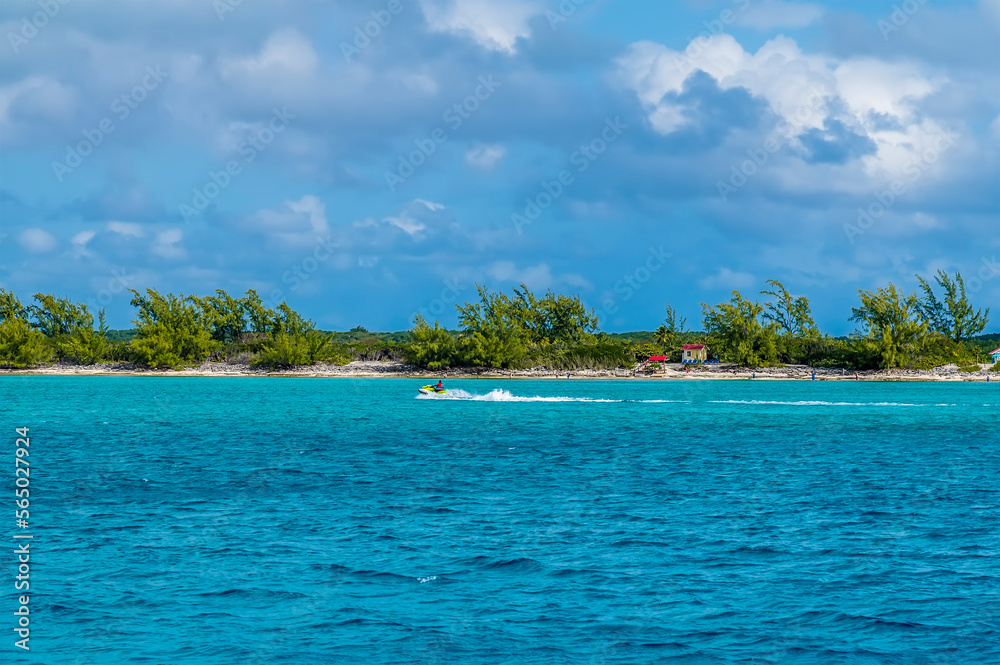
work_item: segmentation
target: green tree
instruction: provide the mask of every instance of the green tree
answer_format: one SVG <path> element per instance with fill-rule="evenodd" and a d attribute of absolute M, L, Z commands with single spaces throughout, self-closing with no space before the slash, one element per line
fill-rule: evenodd
<path fill-rule="evenodd" d="M 272 316 L 268 325 L 269 331 L 272 336 L 282 334 L 286 334 L 294 338 L 304 338 L 308 332 L 315 329 L 315 324 L 310 320 L 305 319 L 292 309 L 285 302 L 281 302 L 277 307 Z"/>
<path fill-rule="evenodd" d="M 137 334 L 130 344 L 136 362 L 153 367 L 178 367 L 187 363 L 203 361 L 214 347 L 210 324 L 206 319 L 196 299 L 171 294 L 161 295 L 155 290 L 147 289 L 144 297 L 137 291 L 130 289 L 133 294 L 132 305 L 138 308 L 138 318 L 133 321 Z"/>
<path fill-rule="evenodd" d="M 308 364 L 306 350 L 302 341 L 286 333 L 280 332 L 269 337 L 263 343 L 260 350 L 251 364 L 255 366 L 278 367 L 287 368 L 295 366 Z"/>
<path fill-rule="evenodd" d="M 775 280 L 765 282 L 774 290 L 763 290 L 760 294 L 770 296 L 774 299 L 764 304 L 763 319 L 774 323 L 777 327 L 779 335 L 778 349 L 780 358 L 786 362 L 800 362 L 809 354 L 820 334 L 812 317 L 808 299 L 804 297 L 792 297 L 783 284 Z"/>
<path fill-rule="evenodd" d="M 666 313 L 665 322 L 654 331 L 653 340 L 667 348 L 673 347 L 677 335 L 684 332 L 686 322 L 686 318 L 679 316 L 675 309 L 668 303 L 665 307 Z"/>
<path fill-rule="evenodd" d="M 508 305 L 510 315 L 524 332 L 527 339 L 535 344 L 560 343 L 566 344 L 578 342 L 597 331 L 598 319 L 592 310 L 588 311 L 578 297 L 572 297 L 547 291 L 544 297 L 539 299 L 522 283 L 513 289 L 513 298 L 507 299 L 502 293 L 499 297 Z"/>
<path fill-rule="evenodd" d="M 22 305 L 18 298 L 10 291 L 0 288 L 0 321 L 11 319 L 27 319 L 27 311 Z"/>
<path fill-rule="evenodd" d="M 433 328 L 429 326 L 422 316 L 416 315 L 412 332 L 412 341 L 407 350 L 406 356 L 408 361 L 414 365 L 434 370 L 450 367 L 459 363 L 458 344 L 455 338 L 444 329 L 435 321 Z"/>
<path fill-rule="evenodd" d="M 267 332 L 269 322 L 274 316 L 274 312 L 263 305 L 261 299 L 255 290 L 249 288 L 239 302 L 239 306 L 248 332 L 258 334 Z"/>
<path fill-rule="evenodd" d="M 778 360 L 776 341 L 778 325 L 773 322 L 763 323 L 762 316 L 765 308 L 758 303 L 743 298 L 739 292 L 734 290 L 732 299 L 727 303 L 721 303 L 715 308 L 702 302 L 703 324 L 709 337 L 709 344 L 719 355 L 722 360 L 745 366 L 766 366 L 776 364 Z"/>
<path fill-rule="evenodd" d="M 804 297 L 793 298 L 781 282 L 775 280 L 767 280 L 767 284 L 773 287 L 773 291 L 761 291 L 761 295 L 771 295 L 775 301 L 766 303 L 764 307 L 763 318 L 778 325 L 782 334 L 792 337 L 810 338 L 818 336 L 819 332 L 812 317 L 808 299 Z"/>
<path fill-rule="evenodd" d="M 280 367 L 290 367 L 298 365 L 313 365 L 321 361 L 333 359 L 340 364 L 346 363 L 348 359 L 338 354 L 331 343 L 334 335 L 313 329 L 311 329 L 296 335 L 284 331 L 280 331 L 264 340 L 257 355 L 251 364 L 255 366 Z"/>
<path fill-rule="evenodd" d="M 668 348 L 673 345 L 674 333 L 666 324 L 661 324 L 653 333 L 653 340 L 664 347 Z"/>
<path fill-rule="evenodd" d="M 68 334 L 81 327 L 93 328 L 93 317 L 88 311 L 86 305 L 78 304 L 64 298 L 57 298 L 48 294 L 36 293 L 34 297 L 38 304 L 29 306 L 27 310 L 29 314 L 34 320 L 34 327 L 47 337 L 55 337 Z"/>
<path fill-rule="evenodd" d="M 921 276 L 917 276 L 924 297 L 917 300 L 916 308 L 924 322 L 930 330 L 944 334 L 956 342 L 968 339 L 983 331 L 988 322 L 989 308 L 982 310 L 974 310 L 968 301 L 964 279 L 957 271 L 953 280 L 944 270 L 938 270 L 934 280 L 944 289 L 944 302 L 938 300 L 931 285 Z"/>
<path fill-rule="evenodd" d="M 455 306 L 461 316 L 459 320 L 465 334 L 463 354 L 469 364 L 482 366 L 507 368 L 516 366 L 525 359 L 527 351 L 528 332 L 522 305 L 517 305 L 508 297 L 501 293 L 494 294 L 477 284 L 480 302 Z"/>
<path fill-rule="evenodd" d="M 852 308 L 852 315 L 849 320 L 859 322 L 862 328 L 855 334 L 858 341 L 877 358 L 878 366 L 884 368 L 901 367 L 915 359 L 919 351 L 919 347 L 927 328 L 920 315 L 920 302 L 915 294 L 905 295 L 891 283 L 886 287 L 871 291 L 858 289 L 862 307 Z"/>
<path fill-rule="evenodd" d="M 43 334 L 32 328 L 24 318 L 15 316 L 6 316 L 0 323 L 0 365 L 16 368 L 20 368 L 34 366 L 51 359 L 51 351 Z"/>
<path fill-rule="evenodd" d="M 99 327 L 96 331 L 88 326 L 79 326 L 72 331 L 66 339 L 60 342 L 59 347 L 60 355 L 65 359 L 84 364 L 94 364 L 106 359 L 109 354 L 111 346 L 107 339 L 108 328 L 105 316 L 105 312 L 102 308 L 99 312 Z"/>
<path fill-rule="evenodd" d="M 246 324 L 240 300 L 235 299 L 222 290 L 217 288 L 216 295 L 203 298 L 192 297 L 191 301 L 202 310 L 202 315 L 211 330 L 211 335 L 213 340 L 224 343 L 239 342 L 246 330 Z"/>

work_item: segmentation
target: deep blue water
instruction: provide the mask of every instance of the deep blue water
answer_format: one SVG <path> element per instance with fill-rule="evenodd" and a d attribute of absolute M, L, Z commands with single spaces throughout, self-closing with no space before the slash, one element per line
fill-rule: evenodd
<path fill-rule="evenodd" d="M 4 554 L 0 632 L 5 662 L 224 664 L 265 663 L 956 663 L 1000 663 L 1000 444 L 997 430 L 1000 384 L 715 381 L 454 380 L 446 383 L 480 399 L 416 399 L 415 380 L 0 376 L 6 487 L 13 487 L 14 426 L 31 427 L 31 653 L 13 648 L 15 557 Z M 8 553 L 16 530 L 11 505 L 2 508 Z M 510 399 L 537 396 L 574 398 L 560 401 Z"/>

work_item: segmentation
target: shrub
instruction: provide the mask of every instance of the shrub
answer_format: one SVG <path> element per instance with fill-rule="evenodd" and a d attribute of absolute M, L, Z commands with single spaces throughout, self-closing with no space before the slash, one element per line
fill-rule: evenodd
<path fill-rule="evenodd" d="M 19 368 L 35 366 L 51 359 L 52 353 L 46 342 L 44 335 L 33 329 L 24 319 L 16 318 L 6 318 L 0 324 L 0 364 L 10 367 Z"/>
<path fill-rule="evenodd" d="M 80 327 L 75 330 L 59 344 L 59 351 L 62 358 L 81 364 L 95 364 L 101 362 L 109 355 L 110 345 L 102 334 L 86 327 Z"/>

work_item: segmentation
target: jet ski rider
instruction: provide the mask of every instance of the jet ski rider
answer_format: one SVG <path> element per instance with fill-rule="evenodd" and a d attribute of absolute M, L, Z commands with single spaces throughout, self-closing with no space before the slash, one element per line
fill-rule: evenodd
<path fill-rule="evenodd" d="M 441 380 L 439 380 L 439 382 L 434 386 L 434 390 L 437 392 L 443 392 L 444 390 L 443 384 Z"/>

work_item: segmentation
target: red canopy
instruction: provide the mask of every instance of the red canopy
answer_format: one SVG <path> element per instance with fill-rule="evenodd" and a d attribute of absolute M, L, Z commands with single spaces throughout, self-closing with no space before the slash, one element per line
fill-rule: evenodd
<path fill-rule="evenodd" d="M 668 357 L 664 356 L 650 356 L 648 360 L 649 362 L 660 361 L 658 362 L 666 361 Z"/>

